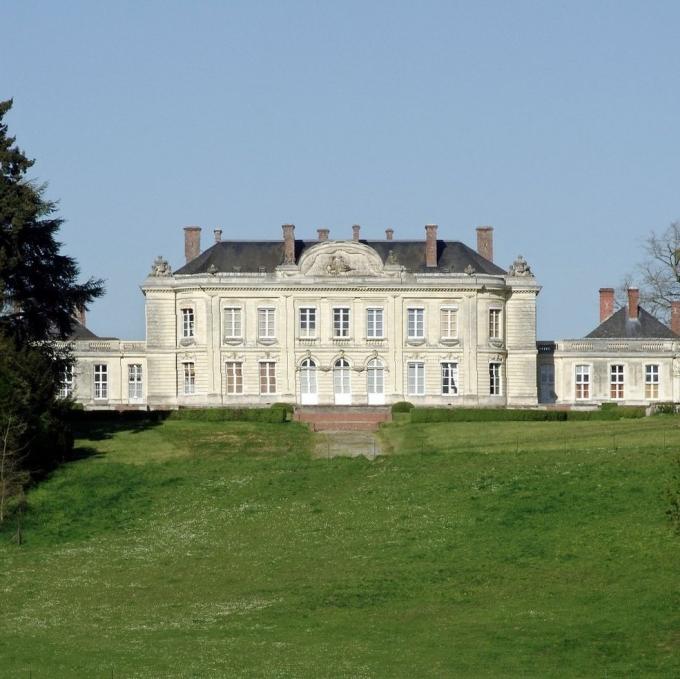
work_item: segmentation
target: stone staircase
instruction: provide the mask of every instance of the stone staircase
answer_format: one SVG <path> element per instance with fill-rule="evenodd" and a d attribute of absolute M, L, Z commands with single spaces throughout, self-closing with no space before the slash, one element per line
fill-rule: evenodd
<path fill-rule="evenodd" d="M 391 411 L 389 407 L 354 406 L 307 406 L 303 407 L 296 407 L 293 419 L 299 422 L 306 423 L 312 431 L 376 431 L 381 423 L 391 421 Z"/>

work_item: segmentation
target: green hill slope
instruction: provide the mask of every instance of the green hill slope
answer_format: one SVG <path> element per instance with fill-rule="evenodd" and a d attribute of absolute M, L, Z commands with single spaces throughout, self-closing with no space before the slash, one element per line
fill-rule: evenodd
<path fill-rule="evenodd" d="M 632 422 L 435 424 L 388 426 L 381 435 L 394 454 L 376 459 L 311 459 L 312 434 L 295 424 L 210 423 L 174 421 L 114 430 L 94 426 L 78 441 L 85 459 L 67 465 L 30 493 L 22 547 L 10 543 L 13 525 L 0 532 L 0 677 L 44 677 L 503 677 L 680 676 L 679 542 L 666 517 L 668 487 L 678 453 L 678 419 L 661 417 Z"/>

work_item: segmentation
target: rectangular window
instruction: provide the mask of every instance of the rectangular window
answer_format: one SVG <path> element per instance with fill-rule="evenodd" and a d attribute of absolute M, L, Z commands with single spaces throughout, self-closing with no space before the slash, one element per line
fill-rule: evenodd
<path fill-rule="evenodd" d="M 272 394 L 276 393 L 276 379 L 275 370 L 276 366 L 275 362 L 260 362 L 260 394 Z"/>
<path fill-rule="evenodd" d="M 409 362 L 407 368 L 407 391 L 409 395 L 425 395 L 425 367 L 423 362 Z"/>
<path fill-rule="evenodd" d="M 408 339 L 424 339 L 424 308 L 407 308 L 407 333 Z"/>
<path fill-rule="evenodd" d="M 645 398 L 650 399 L 659 399 L 659 365 L 653 364 L 645 365 Z"/>
<path fill-rule="evenodd" d="M 586 365 L 576 365 L 575 370 L 575 396 L 577 400 L 585 400 L 590 398 L 590 366 Z"/>
<path fill-rule="evenodd" d="M 316 337 L 316 308 L 312 307 L 303 307 L 299 309 L 300 332 L 300 337 L 307 338 L 312 338 Z"/>
<path fill-rule="evenodd" d="M 142 364 L 128 364 L 128 400 L 139 400 L 143 399 Z"/>
<path fill-rule="evenodd" d="M 489 395 L 502 395 L 501 374 L 501 363 L 493 362 L 489 364 Z"/>
<path fill-rule="evenodd" d="M 458 334 L 457 309 L 452 307 L 443 307 L 440 311 L 440 337 L 443 339 L 450 339 L 457 338 Z"/>
<path fill-rule="evenodd" d="M 94 399 L 108 399 L 108 366 L 105 364 L 94 364 Z"/>
<path fill-rule="evenodd" d="M 183 393 L 186 395 L 190 395 L 195 393 L 195 364 L 192 362 L 183 363 Z"/>
<path fill-rule="evenodd" d="M 239 307 L 228 307 L 224 309 L 224 335 L 225 339 L 238 339 L 242 337 L 242 309 Z"/>
<path fill-rule="evenodd" d="M 615 399 L 624 399 L 624 365 L 612 365 L 610 368 L 610 398 Z"/>
<path fill-rule="evenodd" d="M 275 308 L 258 308 L 258 337 L 262 339 L 275 339 Z"/>
<path fill-rule="evenodd" d="M 350 333 L 350 309 L 346 307 L 337 307 L 333 309 L 333 336 L 337 338 L 348 338 Z"/>
<path fill-rule="evenodd" d="M 74 365 L 69 365 L 64 368 L 59 394 L 60 398 L 71 398 L 74 394 Z"/>
<path fill-rule="evenodd" d="M 242 362 L 226 362 L 225 366 L 226 378 L 226 388 L 227 394 L 243 394 L 243 385 Z"/>
<path fill-rule="evenodd" d="M 458 364 L 454 362 L 445 362 L 441 364 L 442 394 L 447 395 L 454 395 L 458 394 Z"/>
<path fill-rule="evenodd" d="M 190 338 L 194 337 L 195 333 L 195 321 L 194 312 L 193 308 L 184 308 L 181 310 L 182 318 L 182 338 Z"/>
<path fill-rule="evenodd" d="M 489 309 L 489 339 L 501 339 L 501 328 L 500 324 L 501 316 L 501 309 L 495 308 Z"/>
<path fill-rule="evenodd" d="M 372 339 L 376 339 L 383 338 L 384 336 L 383 309 L 381 308 L 367 308 L 367 338 Z"/>

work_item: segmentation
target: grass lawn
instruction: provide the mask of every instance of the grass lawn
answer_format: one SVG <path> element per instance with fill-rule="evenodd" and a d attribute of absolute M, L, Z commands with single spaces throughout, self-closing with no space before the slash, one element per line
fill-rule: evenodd
<path fill-rule="evenodd" d="M 0 533 L 0 677 L 127 677 L 680 677 L 680 543 L 665 515 L 674 463 L 680 452 L 680 418 L 654 417 L 643 421 L 389 425 L 380 433 L 392 454 L 378 459 L 311 459 L 312 435 L 297 424 L 261 424 L 170 421 L 151 426 L 92 428 L 77 441 L 84 458 L 65 466 L 29 493 L 23 546 L 11 543 L 12 526 Z"/>

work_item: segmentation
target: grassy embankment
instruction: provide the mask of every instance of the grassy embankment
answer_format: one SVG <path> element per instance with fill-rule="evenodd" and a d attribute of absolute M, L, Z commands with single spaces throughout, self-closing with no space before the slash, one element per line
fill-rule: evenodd
<path fill-rule="evenodd" d="M 674 535 L 665 515 L 673 460 L 678 457 L 680 419 L 663 417 L 622 422 L 390 425 L 382 433 L 395 454 L 377 459 L 312 460 L 310 433 L 296 425 L 167 421 L 147 428 L 93 429 L 78 441 L 86 458 L 65 466 L 29 494 L 23 546 L 10 544 L 11 528 L 0 533 L 0 677 L 34 677 L 569 677 L 680 676 L 680 537 Z"/>

